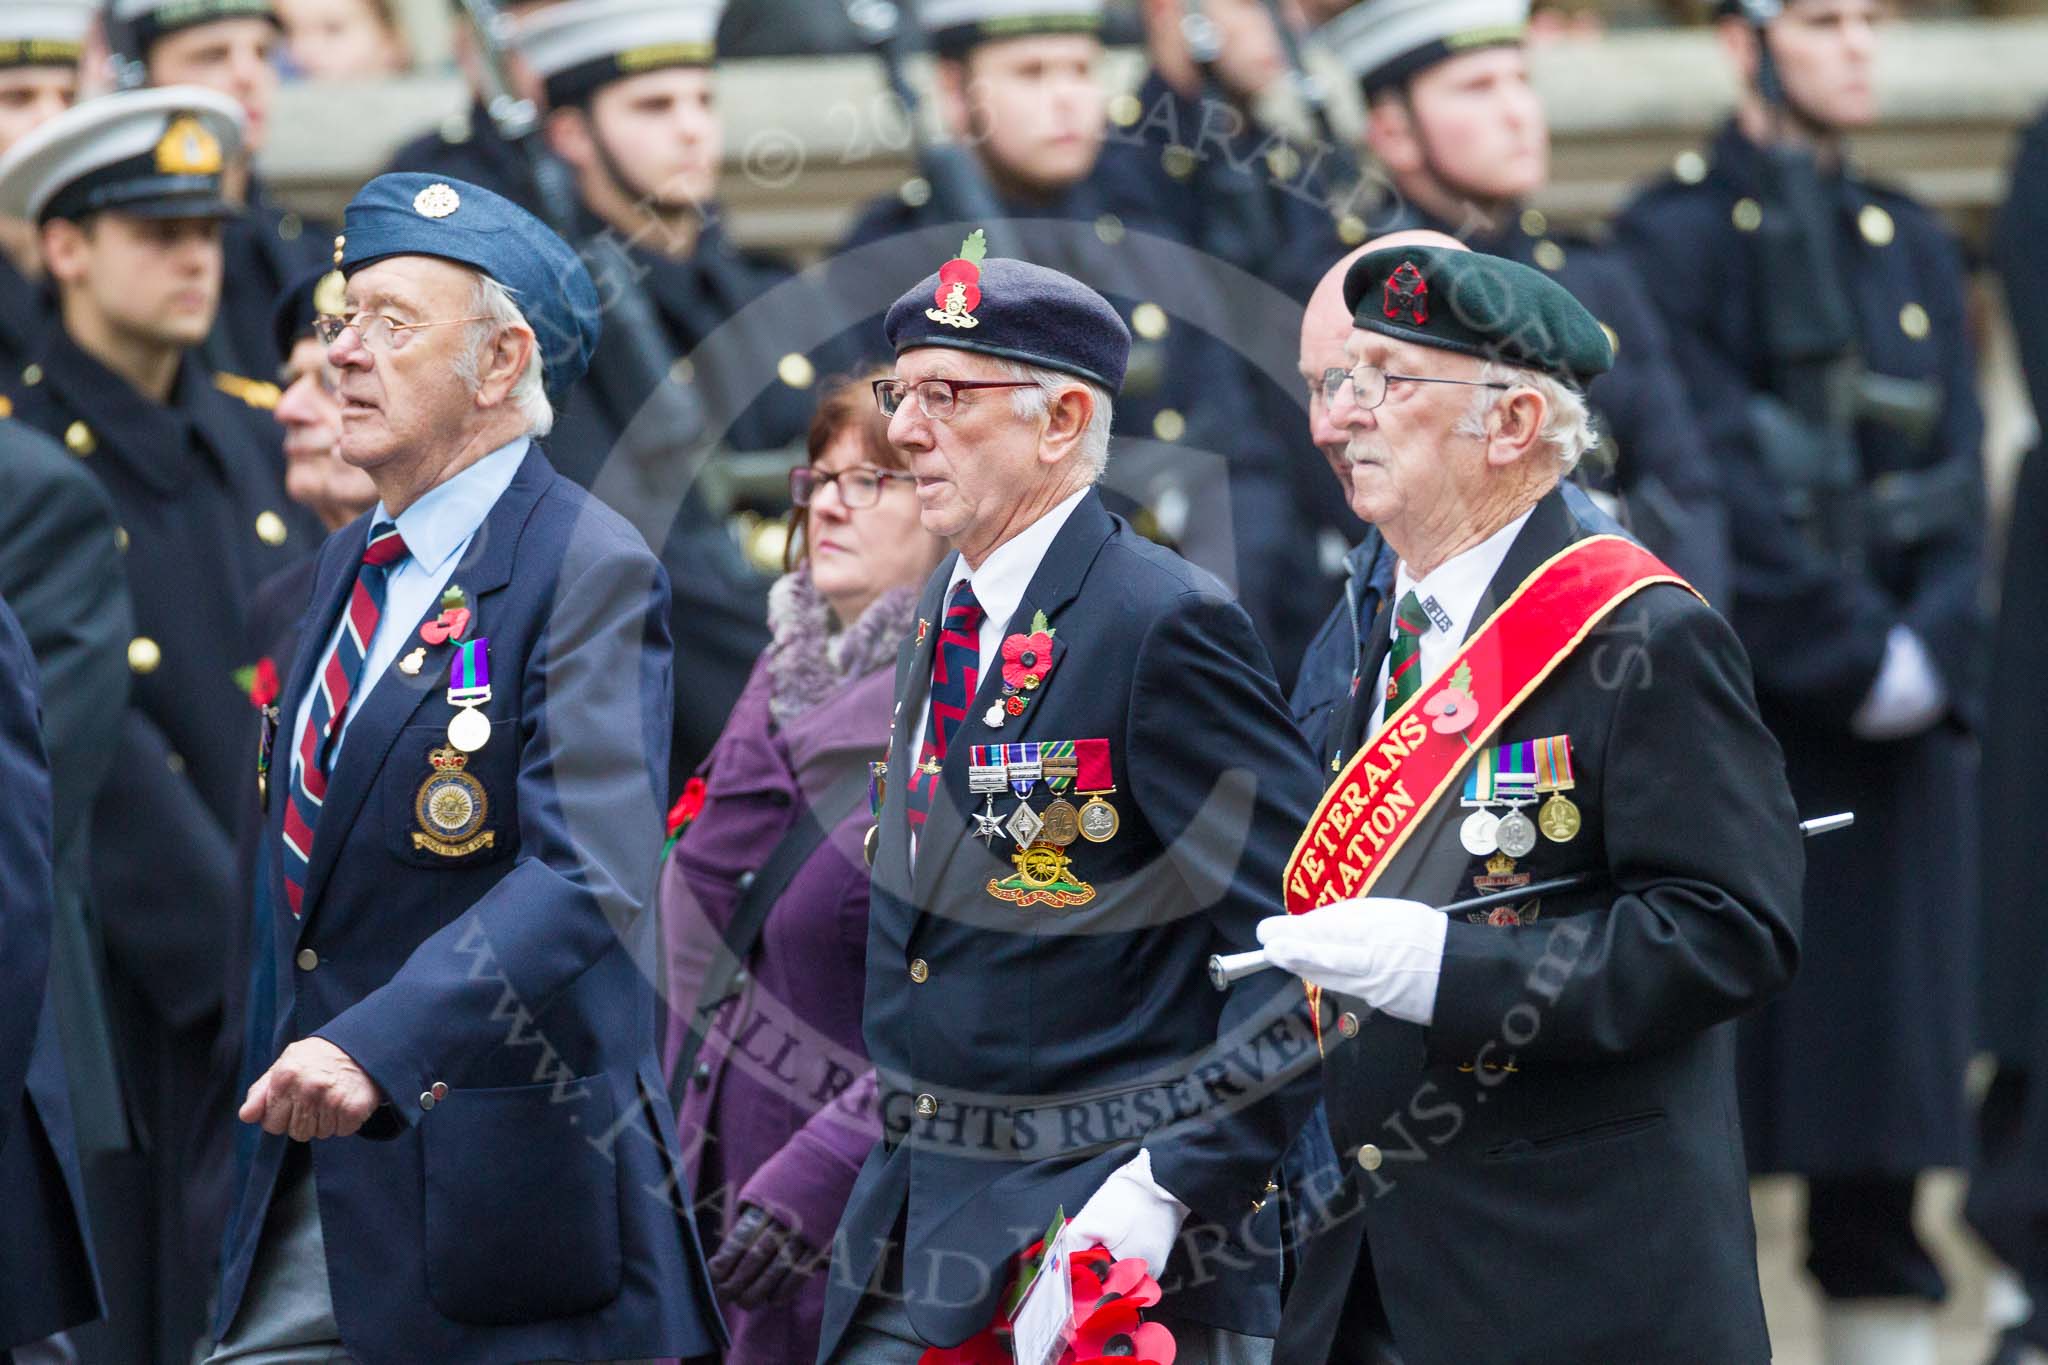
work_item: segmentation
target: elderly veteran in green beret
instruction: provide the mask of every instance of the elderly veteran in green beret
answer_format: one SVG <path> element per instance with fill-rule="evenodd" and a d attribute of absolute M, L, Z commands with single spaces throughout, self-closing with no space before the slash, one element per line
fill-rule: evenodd
<path fill-rule="evenodd" d="M 1269 960 L 1307 980 L 1321 1019 L 1326 1105 L 1344 1178 L 1304 1192 L 1318 1215 L 1275 1352 L 1280 1362 L 1363 1359 L 1361 1325 L 1384 1319 L 1405 1365 L 1768 1360 L 1733 1085 L 1731 1020 L 1782 990 L 1795 966 L 1802 853 L 1779 750 L 1757 715 L 1746 657 L 1726 623 L 1664 565 L 1558 486 L 1592 441 L 1582 386 L 1612 362 L 1601 328 L 1567 291 L 1535 270 L 1490 256 L 1413 243 L 1366 253 L 1344 280 L 1354 324 L 1343 367 L 1322 377 L 1329 421 L 1344 432 L 1353 503 L 1399 555 L 1393 593 L 1372 624 L 1350 701 L 1321 757 L 1334 781 L 1289 864 L 1286 915 L 1258 926 Z"/>

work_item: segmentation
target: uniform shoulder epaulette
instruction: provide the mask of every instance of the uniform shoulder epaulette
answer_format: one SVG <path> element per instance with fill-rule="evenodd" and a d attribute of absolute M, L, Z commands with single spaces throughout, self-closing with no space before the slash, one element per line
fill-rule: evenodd
<path fill-rule="evenodd" d="M 282 391 L 276 384 L 257 380 L 225 372 L 218 372 L 212 379 L 217 390 L 242 401 L 250 407 L 265 411 L 274 411 L 281 400 Z"/>

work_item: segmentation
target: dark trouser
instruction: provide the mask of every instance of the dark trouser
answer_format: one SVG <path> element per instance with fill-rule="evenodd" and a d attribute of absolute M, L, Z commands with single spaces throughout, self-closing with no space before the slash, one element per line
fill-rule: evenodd
<path fill-rule="evenodd" d="M 1807 1267 L 1829 1299 L 1916 1298 L 1937 1304 L 1945 1299 L 1948 1289 L 1941 1272 L 1914 1229 L 1912 1215 L 1916 1183 L 1914 1177 L 1874 1176 L 1858 1178 L 1810 1178 L 1809 1183 Z"/>

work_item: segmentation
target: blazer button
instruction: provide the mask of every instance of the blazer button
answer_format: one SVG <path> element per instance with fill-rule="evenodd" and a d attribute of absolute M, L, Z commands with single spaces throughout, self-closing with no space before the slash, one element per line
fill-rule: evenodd
<path fill-rule="evenodd" d="M 908 969 L 910 980 L 916 984 L 924 984 L 929 978 L 930 973 L 928 963 L 922 958 L 912 959 Z"/>
<path fill-rule="evenodd" d="M 419 1106 L 422 1111 L 431 1111 L 435 1106 L 437 1102 L 436 1098 L 431 1091 L 423 1091 L 419 1097 Z"/>
<path fill-rule="evenodd" d="M 697 1065 L 693 1074 L 693 1083 L 700 1088 L 707 1085 L 711 1077 L 711 1067 L 707 1061 L 700 1061 Z"/>
<path fill-rule="evenodd" d="M 1383 1165 L 1383 1152 L 1374 1144 L 1364 1144 L 1357 1150 L 1356 1158 L 1360 1167 L 1369 1172 L 1378 1170 Z"/>
<path fill-rule="evenodd" d="M 915 1102 L 915 1113 L 922 1118 L 930 1118 L 935 1117 L 939 1109 L 939 1103 L 935 1097 L 928 1093 L 917 1095 Z"/>
<path fill-rule="evenodd" d="M 1340 1034 L 1347 1038 L 1355 1037 L 1359 1033 L 1360 1022 L 1357 1015 L 1352 1012 L 1346 1011 L 1339 1016 L 1337 1023 Z"/>
<path fill-rule="evenodd" d="M 295 958 L 296 965 L 301 971 L 311 972 L 319 966 L 320 958 L 316 951 L 310 948 L 305 948 L 298 951 Z"/>
<path fill-rule="evenodd" d="M 448 1087 L 445 1083 L 437 1081 L 430 1086 L 430 1093 L 433 1099 L 437 1102 L 445 1099 L 448 1092 Z"/>

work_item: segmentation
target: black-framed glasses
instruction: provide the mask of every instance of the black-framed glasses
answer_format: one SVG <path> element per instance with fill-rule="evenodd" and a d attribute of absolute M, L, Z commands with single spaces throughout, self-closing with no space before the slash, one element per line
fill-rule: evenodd
<path fill-rule="evenodd" d="M 857 466 L 825 474 L 810 465 L 793 468 L 790 473 L 790 494 L 793 505 L 800 509 L 810 507 L 819 493 L 828 485 L 836 485 L 842 505 L 851 510 L 874 506 L 879 500 L 885 484 L 891 480 L 915 482 L 915 475 L 908 472 Z"/>
<path fill-rule="evenodd" d="M 873 389 L 880 411 L 884 416 L 893 418 L 907 397 L 914 392 L 920 409 L 929 420 L 944 420 L 951 417 L 956 410 L 959 394 L 966 391 L 1028 388 L 1037 386 L 1035 381 L 968 381 L 934 378 L 912 384 L 898 379 L 874 380 Z"/>
<path fill-rule="evenodd" d="M 344 332 L 354 329 L 365 346 L 373 350 L 388 351 L 396 344 L 402 344 L 410 332 L 464 323 L 491 320 L 483 315 L 410 324 L 400 323 L 384 315 L 366 312 L 350 317 L 322 315 L 315 320 L 314 329 L 323 344 L 331 347 L 337 343 Z"/>
<path fill-rule="evenodd" d="M 1352 387 L 1355 405 L 1364 410 L 1376 409 L 1386 401 L 1391 381 L 1482 387 L 1504 391 L 1515 387 L 1507 383 L 1424 377 L 1389 373 L 1375 366 L 1360 365 L 1351 369 L 1334 368 L 1326 369 L 1321 376 L 1320 391 L 1326 404 L 1334 404 L 1347 384 Z"/>

